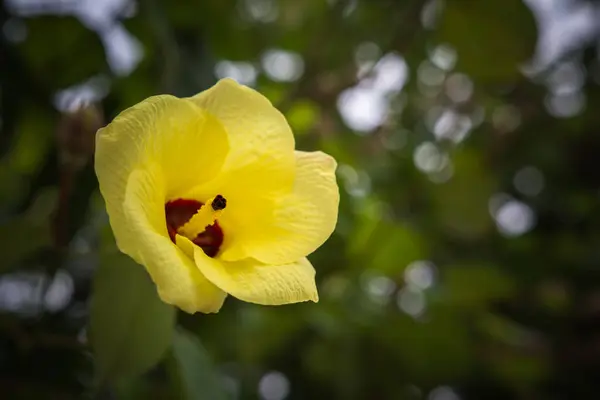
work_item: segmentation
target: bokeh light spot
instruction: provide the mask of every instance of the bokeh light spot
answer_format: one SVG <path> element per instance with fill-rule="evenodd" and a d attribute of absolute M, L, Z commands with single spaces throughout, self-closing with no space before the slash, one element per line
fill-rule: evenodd
<path fill-rule="evenodd" d="M 433 125 L 433 132 L 438 140 L 447 139 L 455 143 L 459 143 L 464 140 L 472 128 L 471 118 L 467 115 L 460 114 L 450 109 L 446 109 L 442 113 Z"/>
<path fill-rule="evenodd" d="M 287 377 L 279 371 L 272 371 L 265 374 L 260 380 L 258 390 L 261 400 L 283 400 L 289 395 L 290 389 L 290 383 Z"/>
<path fill-rule="evenodd" d="M 28 32 L 27 31 L 27 27 L 21 19 L 15 18 L 9 18 L 4 24 L 2 28 L 4 36 L 8 42 L 13 43 L 20 43 L 26 40 Z"/>
<path fill-rule="evenodd" d="M 453 389 L 447 386 L 439 386 L 431 391 L 428 396 L 426 400 L 460 400 L 460 398 Z"/>
<path fill-rule="evenodd" d="M 564 95 L 580 91 L 580 90 L 584 83 L 585 79 L 585 72 L 579 63 L 571 62 L 564 62 L 554 69 L 547 80 L 548 89 L 555 95 Z"/>
<path fill-rule="evenodd" d="M 231 78 L 244 85 L 254 86 L 257 75 L 257 70 L 250 62 L 237 62 L 226 60 L 220 60 L 215 67 L 215 75 L 221 79 L 226 77 Z"/>
<path fill-rule="evenodd" d="M 415 149 L 413 156 L 414 163 L 417 168 L 423 172 L 427 173 L 431 173 L 439 171 L 449 162 L 448 156 L 440 151 L 438 147 L 433 142 L 424 142 Z"/>
<path fill-rule="evenodd" d="M 580 91 L 562 94 L 549 94 L 544 101 L 546 108 L 550 114 L 558 118 L 568 118 L 573 117 L 579 114 L 584 110 L 586 103 L 586 98 L 584 93 Z"/>
<path fill-rule="evenodd" d="M 529 231 L 535 225 L 535 212 L 526 204 L 516 200 L 510 200 L 498 208 L 495 217 L 497 225 L 500 232 L 506 236 L 513 237 L 519 236 Z"/>
<path fill-rule="evenodd" d="M 398 293 L 397 302 L 398 306 L 400 310 L 411 316 L 416 318 L 421 316 L 424 314 L 426 307 L 426 301 L 425 296 L 421 290 L 415 288 L 409 287 L 405 287 Z"/>
<path fill-rule="evenodd" d="M 521 169 L 516 173 L 514 178 L 513 183 L 516 189 L 523 194 L 529 196 L 535 196 L 539 194 L 542 190 L 544 186 L 544 177 L 541 171 L 533 166 L 528 166 Z"/>
<path fill-rule="evenodd" d="M 74 288 L 74 282 L 70 275 L 65 271 L 61 270 L 56 273 L 53 280 L 44 295 L 44 304 L 46 309 L 52 312 L 56 312 L 61 310 L 66 307 L 69 303 L 73 294 Z"/>
<path fill-rule="evenodd" d="M 355 87 L 342 92 L 338 98 L 337 105 L 344 122 L 355 131 L 365 133 L 371 132 L 383 123 L 388 113 L 388 104 L 385 98 L 376 91 L 370 89 Z"/>
<path fill-rule="evenodd" d="M 371 192 L 371 180 L 369 175 L 364 171 L 360 170 L 358 171 L 349 165 L 343 164 L 337 168 L 337 173 L 343 180 L 345 189 L 351 196 L 360 198 L 365 196 Z"/>
<path fill-rule="evenodd" d="M 290 82 L 298 80 L 302 75 L 304 71 L 304 62 L 302 57 L 297 53 L 279 49 L 271 49 L 262 54 L 261 60 L 262 66 L 266 73 L 272 80 L 282 82 Z"/>
<path fill-rule="evenodd" d="M 449 98 L 456 103 L 460 103 L 468 101 L 471 97 L 473 93 L 474 86 L 472 81 L 467 75 L 459 73 L 455 73 L 450 76 L 446 81 L 446 93 Z"/>
<path fill-rule="evenodd" d="M 419 260 L 409 264 L 405 270 L 404 277 L 407 285 L 421 290 L 425 290 L 429 288 L 434 284 L 436 272 L 434 264 L 429 261 Z"/>
<path fill-rule="evenodd" d="M 435 47 L 429 54 L 429 58 L 432 63 L 439 68 L 444 70 L 449 71 L 453 69 L 456 63 L 457 59 L 457 53 L 455 49 L 449 45 L 445 44 L 442 44 Z"/>
<path fill-rule="evenodd" d="M 279 14 L 277 3 L 273 0 L 242 0 L 241 3 L 240 11 L 242 18 L 248 20 L 256 22 L 267 23 L 275 21 Z"/>
<path fill-rule="evenodd" d="M 361 277 L 361 284 L 364 290 L 373 302 L 381 304 L 387 304 L 389 301 L 391 296 L 396 289 L 396 285 L 394 281 L 387 277 L 382 275 L 374 275 L 365 273 Z"/>
<path fill-rule="evenodd" d="M 439 86 L 443 84 L 446 75 L 444 71 L 430 62 L 428 61 L 423 61 L 419 66 L 417 71 L 417 75 L 420 82 L 426 85 L 431 86 Z"/>
<path fill-rule="evenodd" d="M 504 105 L 496 108 L 493 112 L 492 117 L 492 121 L 494 128 L 503 133 L 511 132 L 518 128 L 521 123 L 521 114 L 519 110 L 515 107 L 511 105 Z"/>

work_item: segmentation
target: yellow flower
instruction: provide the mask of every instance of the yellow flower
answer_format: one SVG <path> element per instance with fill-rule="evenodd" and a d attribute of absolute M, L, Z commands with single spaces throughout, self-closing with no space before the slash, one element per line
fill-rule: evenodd
<path fill-rule="evenodd" d="M 145 266 L 156 285 L 161 299 L 188 312 L 218 312 L 228 294 L 244 301 L 268 305 L 278 305 L 318 299 L 314 269 L 306 257 L 326 241 L 336 226 L 339 194 L 335 178 L 336 161 L 325 153 L 295 151 L 294 137 L 283 115 L 262 95 L 228 78 L 194 97 L 182 99 L 167 95 L 152 97 L 124 111 L 97 134 L 95 168 L 118 247 L 137 262 Z"/>

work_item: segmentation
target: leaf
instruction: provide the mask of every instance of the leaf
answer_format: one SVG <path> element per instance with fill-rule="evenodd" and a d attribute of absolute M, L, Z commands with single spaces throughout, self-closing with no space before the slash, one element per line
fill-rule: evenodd
<path fill-rule="evenodd" d="M 212 363 L 209 356 L 197 337 L 190 333 L 181 329 L 177 329 L 173 338 L 173 343 L 172 354 L 168 362 L 168 366 L 172 381 L 178 394 L 177 398 L 192 400 L 214 400 L 227 399 L 228 397 L 222 386 L 222 382 L 214 371 Z"/>
<path fill-rule="evenodd" d="M 53 211 L 55 210 L 58 199 L 58 192 L 54 188 L 43 191 L 35 200 L 29 209 L 23 214 L 12 218 L 4 223 L 0 224 L 0 252 L 2 256 L 0 263 L 0 273 L 6 272 L 18 265 L 18 263 L 38 250 L 51 245 L 51 240 L 49 220 Z"/>
<path fill-rule="evenodd" d="M 18 173 L 24 176 L 30 176 L 39 170 L 44 159 L 52 142 L 53 137 L 49 134 L 56 122 L 49 114 L 49 112 L 39 107 L 31 107 L 21 114 L 17 121 L 17 133 L 11 150 L 6 158 L 7 166 L 10 170 Z M 31 118 L 30 115 L 36 115 L 36 118 Z"/>
<path fill-rule="evenodd" d="M 34 18 L 26 19 L 27 37 L 18 47 L 28 67 L 32 69 L 33 74 L 50 89 L 64 88 L 83 81 L 99 73 L 107 71 L 107 66 L 104 48 L 100 39 L 96 33 L 84 27 L 76 17 L 50 16 L 41 16 Z"/>
<path fill-rule="evenodd" d="M 547 356 L 543 354 L 529 354 L 525 352 L 508 348 L 501 348 L 489 352 L 490 354 L 488 362 L 490 363 L 489 367 L 493 375 L 498 379 L 512 386 L 519 386 L 535 384 L 548 377 L 550 370 L 550 364 Z"/>
<path fill-rule="evenodd" d="M 362 269 L 367 268 L 377 270 L 385 274 L 395 275 L 404 270 L 407 265 L 416 260 L 426 257 L 425 244 L 420 234 L 407 224 L 386 221 L 383 215 L 383 206 L 379 201 L 367 198 L 361 208 L 361 212 L 358 216 L 348 242 L 347 247 L 349 258 L 357 260 L 355 264 Z"/>
<path fill-rule="evenodd" d="M 453 304 L 465 306 L 471 308 L 485 307 L 488 301 L 506 298 L 510 297 L 515 291 L 515 283 L 510 276 L 500 269 L 496 267 L 485 265 L 463 265 L 459 266 L 449 266 L 444 269 L 444 284 L 448 291 L 448 301 Z"/>
<path fill-rule="evenodd" d="M 297 100 L 286 113 L 287 119 L 295 134 L 300 134 L 307 133 L 315 124 L 319 115 L 319 109 L 316 104 L 308 100 Z"/>
<path fill-rule="evenodd" d="M 457 68 L 475 79 L 505 83 L 514 79 L 519 72 L 520 65 L 530 59 L 534 52 L 537 39 L 537 32 L 534 18 L 530 9 L 520 0 L 507 0 L 500 2 L 495 2 L 475 0 L 450 0 L 446 2 L 439 30 L 439 40 L 454 46 L 458 54 Z"/>
<path fill-rule="evenodd" d="M 431 379 L 453 380 L 467 374 L 472 366 L 473 349 L 469 332 L 466 325 L 457 318 L 456 309 L 443 304 L 431 304 L 428 307 L 426 320 L 418 321 L 408 317 L 396 318 L 386 321 L 387 328 L 374 332 L 376 340 L 384 345 L 384 352 L 388 351 L 396 354 L 402 358 L 403 364 L 410 367 L 404 372 L 414 379 L 421 376 L 426 376 Z"/>
<path fill-rule="evenodd" d="M 380 223 L 380 225 L 375 233 L 370 239 L 363 255 L 368 260 L 366 266 L 376 269 L 386 274 L 394 275 L 401 271 L 409 264 L 414 261 L 424 257 L 423 244 L 421 239 L 418 234 L 408 227 L 397 224 L 393 225 L 388 223 Z"/>
<path fill-rule="evenodd" d="M 463 240 L 476 240 L 490 232 L 493 227 L 493 221 L 488 210 L 488 202 L 495 190 L 495 177 L 487 168 L 480 154 L 472 150 L 463 149 L 453 154 L 454 175 L 449 181 L 432 187 L 434 212 L 443 228 L 449 233 Z"/>
<path fill-rule="evenodd" d="M 97 377 L 99 382 L 132 377 L 144 373 L 160 361 L 171 344 L 176 317 L 176 310 L 159 299 L 155 286 L 142 266 L 138 265 L 128 257 L 115 251 L 104 256 L 95 277 L 91 307 L 90 336 L 97 363 Z"/>

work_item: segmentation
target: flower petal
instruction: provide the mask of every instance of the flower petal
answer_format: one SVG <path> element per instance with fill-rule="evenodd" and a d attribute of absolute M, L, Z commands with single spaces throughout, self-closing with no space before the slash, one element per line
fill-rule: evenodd
<path fill-rule="evenodd" d="M 245 244 L 254 236 L 254 232 L 272 212 L 273 206 L 279 198 L 289 193 L 292 189 L 295 171 L 294 138 L 291 130 L 284 116 L 261 94 L 230 79 L 223 79 L 211 88 L 191 98 L 197 105 L 218 119 L 223 125 L 229 137 L 230 150 L 222 172 L 217 178 L 207 184 L 197 186 L 184 196 L 202 201 L 218 194 L 224 195 L 228 202 L 227 209 L 218 221 L 224 232 L 224 242 L 222 249 L 230 254 L 229 260 L 246 258 Z"/>
<path fill-rule="evenodd" d="M 252 259 L 248 259 L 231 263 L 208 257 L 204 253 L 197 245 L 194 250 L 195 260 L 197 267 L 208 279 L 222 290 L 243 301 L 265 305 L 280 305 L 308 301 L 318 302 L 318 294 L 315 282 L 315 271 L 308 259 L 303 258 L 296 262 L 283 265 L 266 265 Z"/>
<path fill-rule="evenodd" d="M 236 260 L 247 258 L 248 252 L 246 248 L 266 220 L 271 218 L 277 199 L 287 195 L 291 189 L 284 190 L 285 183 L 280 188 L 276 186 L 277 180 L 271 180 L 269 172 L 263 172 L 260 164 L 256 163 L 244 168 L 224 174 L 222 178 L 196 188 L 184 195 L 184 198 L 197 199 L 202 202 L 218 193 L 227 199 L 227 207 L 219 218 L 219 224 L 224 234 L 224 239 L 220 254 L 230 254 L 228 260 Z M 293 169 L 290 174 L 293 178 Z"/>
<path fill-rule="evenodd" d="M 221 80 L 212 87 L 191 98 L 194 103 L 204 110 L 213 115 L 222 123 L 229 136 L 231 150 L 226 163 L 226 170 L 239 169 L 255 163 L 266 163 L 277 169 L 284 169 L 293 167 L 294 136 L 285 118 L 270 102 L 265 96 L 250 88 L 242 85 L 229 78 Z"/>
<path fill-rule="evenodd" d="M 125 252 L 139 263 L 145 266 L 156 285 L 162 301 L 176 306 L 189 313 L 200 312 L 208 313 L 217 312 L 223 304 L 226 294 L 205 278 L 200 272 L 191 258 L 170 240 L 166 229 L 164 205 L 161 195 L 161 183 L 152 172 L 158 168 L 150 168 L 143 170 L 136 170 L 131 173 L 127 187 L 123 207 L 125 219 L 111 218 L 111 224 L 115 232 L 129 232 L 120 242 L 128 243 Z M 114 229 L 123 224 L 127 225 L 129 229 Z"/>
<path fill-rule="evenodd" d="M 153 166 L 164 184 L 163 207 L 166 200 L 176 198 L 185 190 L 213 179 L 219 172 L 225 160 L 229 148 L 226 134 L 221 124 L 212 116 L 203 111 L 190 101 L 166 95 L 152 97 L 124 111 L 106 127 L 98 131 L 96 139 L 95 167 L 101 192 L 106 202 L 110 218 L 122 218 L 122 205 L 129 176 L 133 170 Z M 118 227 L 114 233 L 121 249 L 121 237 L 126 235 L 126 227 Z"/>
<path fill-rule="evenodd" d="M 243 235 L 244 251 L 240 252 L 237 248 L 226 248 L 221 257 L 228 262 L 247 257 L 251 257 L 268 264 L 285 264 L 306 256 L 314 251 L 326 241 L 336 227 L 339 201 L 339 190 L 335 178 L 336 161 L 330 156 L 321 152 L 304 152 L 296 151 L 296 176 L 292 193 L 281 197 L 271 207 L 275 208 L 270 216 L 261 215 L 262 220 L 239 234 Z"/>

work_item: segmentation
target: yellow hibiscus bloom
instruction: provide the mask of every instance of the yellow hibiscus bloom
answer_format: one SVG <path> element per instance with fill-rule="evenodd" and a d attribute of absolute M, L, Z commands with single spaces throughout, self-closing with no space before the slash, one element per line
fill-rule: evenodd
<path fill-rule="evenodd" d="M 167 95 L 152 97 L 124 111 L 107 126 L 98 131 L 96 142 L 95 169 L 118 247 L 137 262 L 145 266 L 156 285 L 161 299 L 188 312 L 218 312 L 228 294 L 244 301 L 268 305 L 278 305 L 318 299 L 314 269 L 306 257 L 326 241 L 336 226 L 339 194 L 335 178 L 336 161 L 325 153 L 295 151 L 294 137 L 283 115 L 261 94 L 230 79 L 223 79 L 211 88 L 193 97 L 182 99 Z"/>

